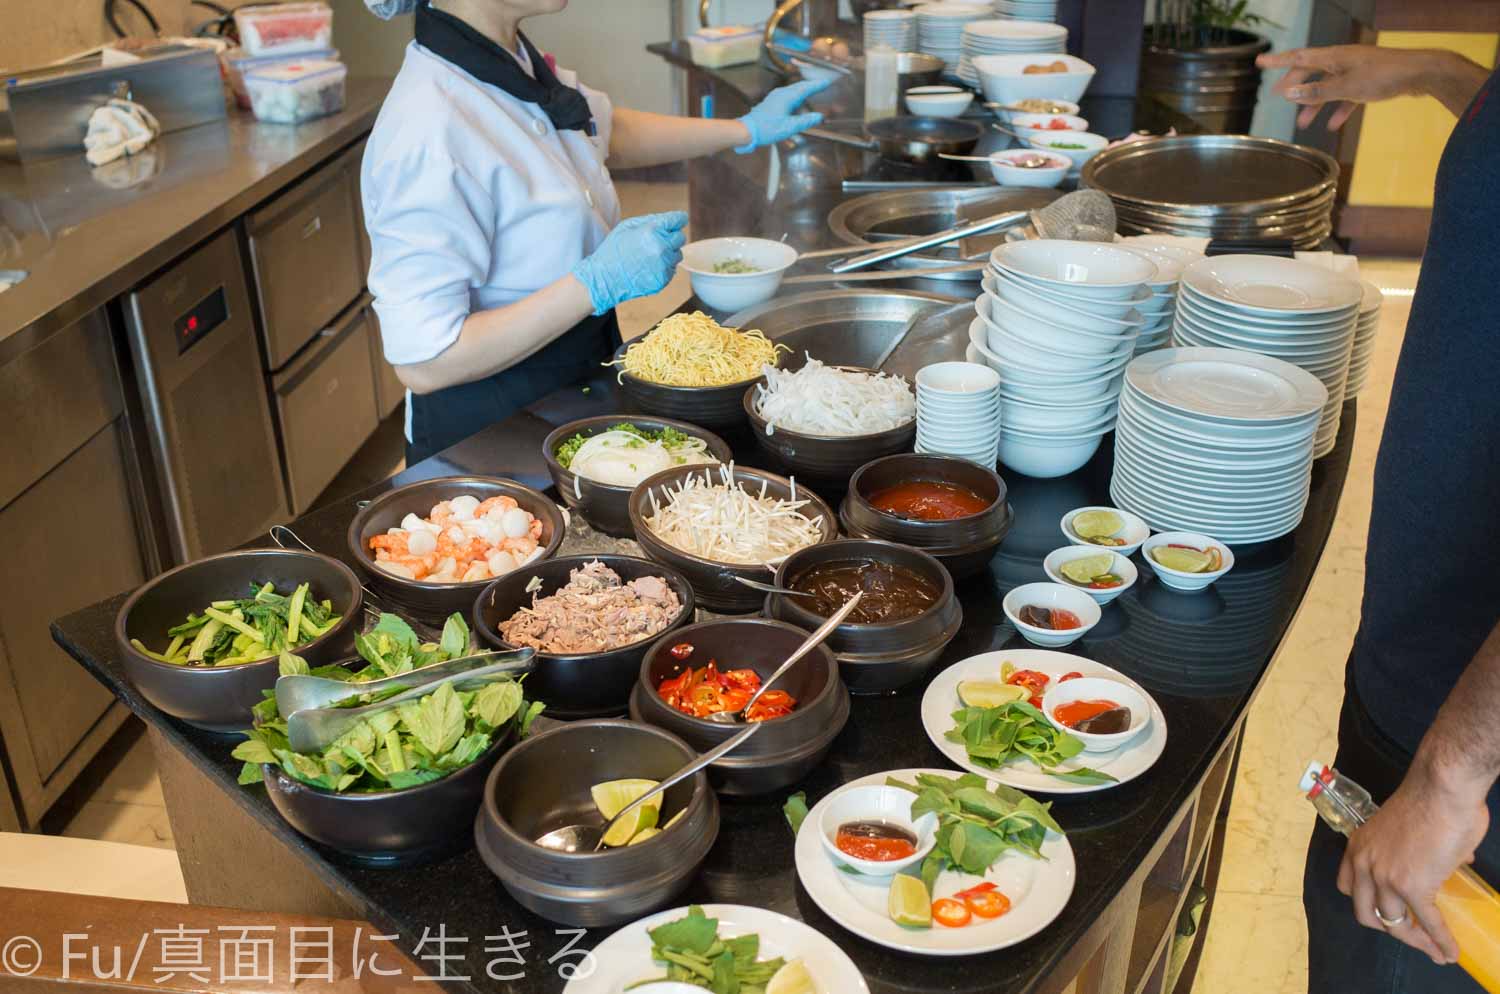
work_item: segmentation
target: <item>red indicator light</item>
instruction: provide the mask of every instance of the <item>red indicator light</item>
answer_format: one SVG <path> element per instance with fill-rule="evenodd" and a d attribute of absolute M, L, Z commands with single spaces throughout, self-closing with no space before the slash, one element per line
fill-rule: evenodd
<path fill-rule="evenodd" d="M 198 318 L 195 316 L 190 316 L 187 322 L 187 331 L 196 331 L 198 326 Z"/>

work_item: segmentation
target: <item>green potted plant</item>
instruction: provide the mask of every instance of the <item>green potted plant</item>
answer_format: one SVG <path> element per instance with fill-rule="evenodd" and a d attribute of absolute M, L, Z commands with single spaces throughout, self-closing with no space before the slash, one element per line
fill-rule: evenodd
<path fill-rule="evenodd" d="M 1261 77 L 1254 59 L 1270 48 L 1270 41 L 1251 30 L 1264 24 L 1277 25 L 1248 10 L 1249 0 L 1154 0 L 1152 23 L 1146 25 L 1138 91 L 1138 125 L 1148 130 L 1162 130 L 1174 124 L 1184 131 L 1186 118 L 1202 132 L 1248 133 Z"/>

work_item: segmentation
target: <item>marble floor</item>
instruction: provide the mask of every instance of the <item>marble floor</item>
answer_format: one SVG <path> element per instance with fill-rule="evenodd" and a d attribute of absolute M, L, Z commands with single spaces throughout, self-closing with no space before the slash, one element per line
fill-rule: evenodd
<path fill-rule="evenodd" d="M 1417 270 L 1416 263 L 1365 260 L 1361 274 L 1387 290 L 1374 366 L 1360 405 L 1358 433 L 1338 519 L 1305 604 L 1252 711 L 1228 828 L 1224 866 L 1194 994 L 1298 994 L 1306 990 L 1305 962 L 1306 930 L 1300 899 L 1302 862 L 1314 815 L 1295 787 L 1306 761 L 1333 757 L 1336 716 L 1341 702 L 1343 666 L 1358 619 L 1373 465 Z M 50 829 L 60 835 L 172 848 L 172 836 L 149 746 L 134 725 L 126 727 L 65 801 Z M 687 297 L 686 281 L 678 279 L 661 296 L 621 306 L 621 319 L 628 338 L 643 332 Z M 686 199 L 682 185 L 620 184 L 627 215 L 676 208 Z"/>

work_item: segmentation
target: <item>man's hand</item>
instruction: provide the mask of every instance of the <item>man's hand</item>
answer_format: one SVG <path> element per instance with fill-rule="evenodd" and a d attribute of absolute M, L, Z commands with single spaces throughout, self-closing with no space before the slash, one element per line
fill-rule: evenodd
<path fill-rule="evenodd" d="M 1488 827 L 1489 818 L 1482 787 L 1460 787 L 1440 782 L 1441 776 L 1429 772 L 1419 757 L 1396 792 L 1367 823 L 1352 835 L 1338 874 L 1338 890 L 1352 898 L 1357 919 L 1367 927 L 1386 931 L 1397 939 L 1428 954 L 1438 964 L 1457 962 L 1459 949 L 1433 901 L 1438 889 L 1459 866 L 1470 863 Z M 1377 908 L 1386 920 L 1400 922 L 1386 926 L 1376 915 Z"/>
<path fill-rule="evenodd" d="M 1296 120 L 1299 128 L 1308 128 L 1326 103 L 1339 103 L 1326 124 L 1329 130 L 1339 130 L 1352 114 L 1357 105 L 1405 95 L 1431 95 L 1455 115 L 1461 114 L 1490 74 L 1488 70 L 1452 52 L 1440 50 L 1405 50 L 1366 45 L 1348 45 L 1303 49 L 1259 55 L 1256 64 L 1263 69 L 1288 69 L 1272 90 L 1303 107 Z"/>

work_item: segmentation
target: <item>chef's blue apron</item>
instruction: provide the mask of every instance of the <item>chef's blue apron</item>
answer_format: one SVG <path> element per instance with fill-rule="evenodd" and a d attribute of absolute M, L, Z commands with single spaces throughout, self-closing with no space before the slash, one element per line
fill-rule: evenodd
<path fill-rule="evenodd" d="M 411 395 L 411 435 L 407 447 L 408 467 L 502 420 L 553 391 L 596 375 L 622 342 L 616 314 L 612 309 L 604 315 L 588 317 L 532 356 L 487 378 L 422 395 Z"/>

